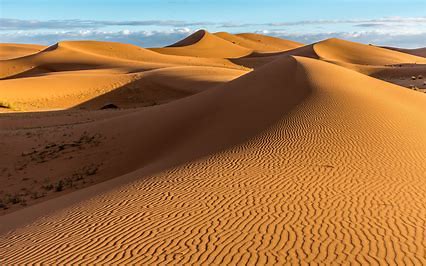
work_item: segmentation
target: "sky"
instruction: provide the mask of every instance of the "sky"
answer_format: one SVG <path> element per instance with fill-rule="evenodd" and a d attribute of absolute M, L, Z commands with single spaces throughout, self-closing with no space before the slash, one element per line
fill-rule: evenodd
<path fill-rule="evenodd" d="M 169 45 L 201 28 L 212 32 L 225 31 L 233 33 L 250 32 L 261 33 L 306 43 L 310 43 L 333 37 L 354 41 L 379 45 L 396 46 L 409 48 L 426 47 L 426 0 L 295 0 L 291 1 L 283 0 L 0 0 L 0 42 L 34 43 L 50 45 L 63 40 L 81 40 L 85 39 L 131 43 L 145 47 L 155 47 Z"/>

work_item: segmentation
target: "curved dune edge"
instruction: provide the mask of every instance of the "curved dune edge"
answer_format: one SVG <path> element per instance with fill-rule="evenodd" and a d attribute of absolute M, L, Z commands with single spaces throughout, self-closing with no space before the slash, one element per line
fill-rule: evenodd
<path fill-rule="evenodd" d="M 0 240 L 0 258 L 7 263 L 41 262 L 52 263 L 203 263 L 208 264 L 251 263 L 340 263 L 351 262 L 363 264 L 374 263 L 424 264 L 426 245 L 424 239 L 426 210 L 425 206 L 426 184 L 423 174 L 426 170 L 424 154 L 426 147 L 426 123 L 423 116 L 426 97 L 404 89 L 325 62 L 299 57 L 295 59 L 283 58 L 214 90 L 210 90 L 163 106 L 94 124 L 90 130 L 103 130 L 108 124 L 114 128 L 129 121 L 142 121 L 149 124 L 150 117 L 171 116 L 166 126 L 158 125 L 158 140 L 168 137 L 164 129 L 171 126 L 176 129 L 189 127 L 182 121 L 191 121 L 189 132 L 183 133 L 160 154 L 141 164 L 135 163 L 137 172 L 130 174 L 122 184 L 116 179 L 98 186 L 111 191 L 85 198 L 97 188 L 90 188 L 0 218 L 0 224 L 9 225 L 25 215 L 44 215 L 36 212 L 50 204 L 60 206 L 81 197 L 81 202 L 48 215 L 40 220 L 2 236 Z M 133 146 L 128 150 L 135 153 L 157 143 L 133 145 L 136 137 L 143 142 L 146 133 L 138 129 L 139 125 L 132 125 L 124 135 Z M 145 178 L 140 177 L 196 158 L 200 159 Z M 209 119 L 198 118 L 192 110 L 201 110 Z M 178 107 L 182 110 L 178 115 L 172 112 Z M 234 147 L 242 140 L 241 133 L 247 141 Z M 213 153 L 231 146 L 235 146 L 220 153 Z M 323 77 L 340 77 L 331 80 Z M 247 105 L 235 105 L 242 101 Z"/>
<path fill-rule="evenodd" d="M 25 44 L 5 43 L 0 43 L 0 60 L 7 60 L 16 58 L 29 55 L 41 51 L 46 48 L 45 46 L 32 44 Z"/>

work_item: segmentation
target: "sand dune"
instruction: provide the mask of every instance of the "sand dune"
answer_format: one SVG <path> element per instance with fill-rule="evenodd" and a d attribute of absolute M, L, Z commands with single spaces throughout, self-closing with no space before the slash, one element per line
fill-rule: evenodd
<path fill-rule="evenodd" d="M 405 49 L 393 47 L 382 47 L 384 48 L 394 50 L 401 52 L 406 53 L 417 56 L 426 57 L 426 48 L 409 49 Z"/>
<path fill-rule="evenodd" d="M 312 44 L 285 51 L 272 54 L 254 54 L 232 60 L 235 63 L 249 67 L 254 68 L 261 66 L 274 60 L 278 57 L 285 55 L 297 56 L 301 56 L 323 60 L 354 69 L 365 66 L 379 66 L 403 64 L 426 64 L 425 58 L 383 48 L 332 38 Z"/>
<path fill-rule="evenodd" d="M 283 39 L 265 35 L 250 33 L 243 33 L 239 34 L 236 34 L 236 36 L 253 41 L 259 44 L 260 45 L 266 45 L 272 47 L 276 47 L 274 51 L 280 51 L 294 49 L 303 46 L 303 44 L 301 43 L 289 40 L 285 40 Z"/>
<path fill-rule="evenodd" d="M 266 47 L 273 42 L 266 36 L 198 33 L 159 52 L 142 49 L 139 58 L 134 46 L 116 46 L 111 53 L 107 43 L 72 43 L 50 48 L 39 54 L 6 61 L 11 65 L 47 62 L 70 62 L 68 69 L 1 80 L 0 99 L 7 96 L 9 101 L 28 96 L 27 104 L 39 98 L 48 98 L 39 106 L 73 108 L 69 111 L 5 114 L 0 115 L 0 142 L 5 152 L 0 154 L 0 175 L 4 188 L 0 193 L 25 191 L 29 195 L 45 195 L 34 199 L 19 193 L 31 206 L 24 208 L 13 205 L 0 216 L 0 262 L 7 264 L 44 263 L 115 264 L 284 264 L 426 264 L 426 205 L 426 155 L 425 115 L 426 95 L 370 76 L 378 75 L 382 79 L 415 72 L 420 75 L 424 69 L 422 65 L 409 65 L 424 59 L 394 51 L 333 39 L 274 54 Z M 109 101 L 132 109 L 84 111 L 78 108 L 97 109 Z M 231 61 L 226 60 L 244 50 L 251 51 Z M 249 37 L 258 38 L 266 46 L 252 44 Z M 161 103 L 146 108 L 147 99 Z M 71 67 L 82 63 L 84 58 L 89 68 Z M 252 72 L 238 65 L 252 64 Z M 195 59 L 185 65 L 187 58 Z"/>
<path fill-rule="evenodd" d="M 0 60 L 4 60 L 11 59 L 24 56 L 31 54 L 36 53 L 46 48 L 47 47 L 39 45 L 31 44 L 21 44 L 5 43 L 1 43 L 0 46 Z"/>
<path fill-rule="evenodd" d="M 212 34 L 204 30 L 200 30 L 186 38 L 170 46 L 162 48 L 151 48 L 151 50 L 164 54 L 190 56 L 212 58 L 238 58 L 250 55 L 257 52 L 269 52 L 284 51 L 303 46 L 302 44 L 288 40 L 285 40 L 272 37 L 255 34 L 239 34 L 235 35 L 224 32 L 220 32 Z"/>
<path fill-rule="evenodd" d="M 303 44 L 288 40 L 285 40 L 277 38 L 262 35 L 245 33 L 247 34 L 239 34 L 235 35 L 225 32 L 219 32 L 214 34 L 221 38 L 233 43 L 247 48 L 252 50 L 256 52 L 271 52 L 284 51 L 294 49 L 303 46 Z"/>
<path fill-rule="evenodd" d="M 3 80 L 0 92 L 2 102 L 8 104 L 14 111 L 35 111 L 71 108 L 75 106 L 81 108 L 98 109 L 107 104 L 112 103 L 123 108 L 154 105 L 197 93 L 212 86 L 226 82 L 246 73 L 246 71 L 213 67 L 183 66 L 185 67 L 171 67 L 135 73 L 123 73 L 114 69 L 70 71 L 56 72 L 24 78 Z"/>
<path fill-rule="evenodd" d="M 170 46 L 163 48 L 153 48 L 150 50 L 165 54 L 187 56 L 197 57 L 216 58 L 234 58 L 239 57 L 250 54 L 251 50 L 247 48 L 233 43 L 225 40 L 210 33 L 204 30 L 200 30 L 181 41 L 178 42 Z"/>
<path fill-rule="evenodd" d="M 36 54 L 10 60 L 0 61 L 0 78 L 7 78 L 31 76 L 35 74 L 62 71 L 68 71 L 94 69 L 109 69 L 113 68 L 128 72 L 134 72 L 155 69 L 165 67 L 182 65 L 199 66 L 212 66 L 239 69 L 243 67 L 233 64 L 228 60 L 220 58 L 200 58 L 166 55 L 160 54 L 143 48 L 128 44 L 88 41 L 70 41 L 56 44 Z"/>

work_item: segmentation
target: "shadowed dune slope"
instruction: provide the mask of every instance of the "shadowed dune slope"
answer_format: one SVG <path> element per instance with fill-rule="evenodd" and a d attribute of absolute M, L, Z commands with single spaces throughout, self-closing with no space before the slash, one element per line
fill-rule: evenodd
<path fill-rule="evenodd" d="M 12 59 L 15 58 L 24 56 L 38 52 L 46 48 L 45 46 L 32 44 L 25 44 L 5 43 L 0 43 L 0 60 Z"/>
<path fill-rule="evenodd" d="M 239 69 L 243 67 L 233 64 L 228 60 L 220 58 L 197 58 L 181 56 L 165 55 L 133 45 L 108 42 L 88 41 L 68 41 L 56 44 L 36 54 L 10 60 L 0 61 L 0 78 L 8 78 L 20 76 L 30 76 L 35 74 L 59 71 L 68 71 L 92 69 L 120 69 L 124 72 L 135 72 L 171 66 L 185 65 L 192 66 L 212 66 Z"/>
<path fill-rule="evenodd" d="M 216 58 L 235 58 L 244 56 L 250 54 L 252 50 L 242 46 L 233 43 L 219 37 L 204 30 L 200 30 L 191 35 L 184 39 L 170 46 L 162 48 L 151 48 L 151 50 L 164 54 L 187 56 L 197 57 Z"/>
<path fill-rule="evenodd" d="M 118 165 L 126 168 L 127 175 L 64 197 L 0 217 L 3 232 L 23 222 L 21 217 L 45 216 L 24 227 L 2 235 L 0 239 L 0 259 L 7 264 L 31 262 L 60 263 L 125 263 L 274 264 L 295 263 L 425 264 L 426 170 L 426 122 L 424 118 L 425 96 L 326 62 L 302 57 L 283 57 L 223 86 L 178 101 L 111 119 L 74 127 L 74 131 L 104 132 L 110 140 L 107 148 L 115 147 L 117 151 L 106 166 L 116 170 Z M 46 130 L 43 134 L 63 134 Z M 9 145 L 22 140 L 17 137 Z M 49 214 L 44 212 L 50 209 L 57 210 Z"/>
<path fill-rule="evenodd" d="M 400 48 L 392 47 L 382 47 L 384 48 L 401 52 L 413 55 L 422 57 L 426 57 L 426 46 L 425 48 L 409 49 Z"/>
<path fill-rule="evenodd" d="M 28 111 L 71 108 L 77 105 L 91 109 L 97 109 L 110 102 L 121 107 L 135 107 L 156 104 L 197 93 L 210 87 L 227 82 L 237 77 L 247 73 L 246 71 L 216 67 L 184 66 L 182 67 L 169 67 L 135 73 L 126 73 L 112 69 L 71 71 L 65 72 L 56 72 L 24 78 L 3 80 L 0 90 L 0 96 L 3 104 L 7 104 L 16 111 Z"/>

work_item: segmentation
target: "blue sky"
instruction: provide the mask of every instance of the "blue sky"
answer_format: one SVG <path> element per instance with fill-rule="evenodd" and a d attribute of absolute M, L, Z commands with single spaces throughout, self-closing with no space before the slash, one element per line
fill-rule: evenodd
<path fill-rule="evenodd" d="M 0 42 L 19 42 L 51 44 L 64 39 L 91 39 L 117 41 L 132 43 L 144 46 L 163 46 L 182 38 L 200 28 L 204 28 L 210 31 L 247 32 L 263 33 L 308 43 L 331 37 L 335 37 L 368 43 L 406 47 L 415 47 L 426 46 L 426 12 L 425 1 L 411 0 L 326 0 L 322 1 L 302 0 L 297 1 L 271 0 L 254 1 L 246 0 L 89 0 L 0 0 Z"/>

